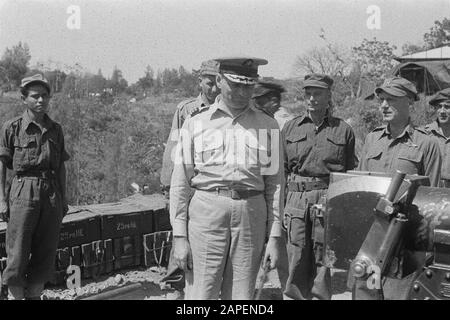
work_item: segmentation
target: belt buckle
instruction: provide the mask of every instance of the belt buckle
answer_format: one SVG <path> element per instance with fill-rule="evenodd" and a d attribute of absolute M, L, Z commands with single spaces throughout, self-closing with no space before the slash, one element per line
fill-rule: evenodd
<path fill-rule="evenodd" d="M 241 198 L 237 190 L 231 189 L 231 198 L 234 200 L 240 200 Z"/>
<path fill-rule="evenodd" d="M 300 190 L 298 191 L 302 192 L 306 190 L 306 182 L 304 181 L 302 181 L 298 184 L 300 184 L 301 188 L 299 188 Z"/>

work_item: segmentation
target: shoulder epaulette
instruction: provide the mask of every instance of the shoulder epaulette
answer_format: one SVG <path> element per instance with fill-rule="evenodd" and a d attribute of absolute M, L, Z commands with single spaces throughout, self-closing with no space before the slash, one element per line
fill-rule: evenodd
<path fill-rule="evenodd" d="M 209 110 L 210 107 L 208 106 L 198 109 L 195 109 L 189 114 L 191 118 L 205 111 Z"/>
<path fill-rule="evenodd" d="M 180 109 L 191 103 L 195 102 L 198 99 L 196 98 L 190 98 L 192 99 L 188 99 L 181 102 L 177 105 L 177 108 Z"/>

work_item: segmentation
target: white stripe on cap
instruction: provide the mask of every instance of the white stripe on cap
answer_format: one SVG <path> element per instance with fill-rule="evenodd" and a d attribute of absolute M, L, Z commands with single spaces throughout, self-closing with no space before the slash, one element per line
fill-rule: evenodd
<path fill-rule="evenodd" d="M 247 77 L 234 74 L 227 73 L 223 73 L 224 76 L 229 80 L 233 82 L 240 83 L 248 85 L 252 85 L 256 84 L 256 78 Z"/>

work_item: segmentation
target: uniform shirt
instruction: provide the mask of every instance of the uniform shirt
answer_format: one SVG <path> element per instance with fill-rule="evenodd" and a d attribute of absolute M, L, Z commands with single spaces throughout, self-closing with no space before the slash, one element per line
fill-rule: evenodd
<path fill-rule="evenodd" d="M 58 172 L 62 162 L 68 160 L 69 156 L 65 149 L 64 138 L 61 126 L 52 120 L 45 113 L 42 130 L 37 123 L 31 120 L 27 109 L 22 115 L 6 122 L 2 129 L 2 134 L 0 142 L 0 157 L 5 158 L 7 167 L 17 172 L 54 170 Z"/>
<path fill-rule="evenodd" d="M 218 188 L 226 188 L 242 190 L 253 190 L 262 191 L 266 200 L 268 227 L 268 235 L 277 237 L 281 235 L 280 215 L 281 209 L 279 200 L 283 191 L 281 187 L 284 183 L 284 177 L 281 169 L 283 155 L 280 151 L 281 141 L 280 131 L 276 121 L 264 113 L 248 107 L 236 117 L 229 114 L 220 96 L 208 110 L 187 119 L 180 132 L 180 137 L 176 152 L 175 165 L 171 181 L 170 198 L 170 213 L 174 236 L 186 236 L 187 230 L 187 212 L 191 194 L 195 189 L 206 190 L 214 190 Z"/>
<path fill-rule="evenodd" d="M 430 180 L 431 186 L 437 186 L 439 181 L 441 161 L 439 146 L 436 140 L 431 137 L 422 129 L 408 125 L 398 137 L 394 138 L 390 136 L 389 128 L 385 125 L 375 129 L 367 135 L 363 148 L 360 161 L 359 170 L 366 171 L 392 173 L 398 170 L 407 174 L 415 174 L 428 176 Z"/>
<path fill-rule="evenodd" d="M 331 172 L 342 172 L 353 169 L 356 165 L 356 159 L 354 154 L 355 144 L 355 137 L 353 131 L 350 126 L 341 119 L 326 115 L 324 120 L 317 128 L 308 114 L 303 114 L 287 122 L 283 127 L 285 170 L 286 174 L 294 173 L 301 176 L 310 177 L 328 177 Z"/>
<path fill-rule="evenodd" d="M 201 111 L 205 108 L 209 108 L 209 104 L 206 98 L 201 94 L 197 98 L 191 99 L 186 100 L 180 103 L 177 107 L 173 118 L 171 130 L 167 141 L 165 150 L 163 156 L 163 160 L 160 180 L 163 186 L 170 186 L 170 182 L 171 176 L 173 169 L 173 155 L 174 149 L 177 143 L 178 137 L 178 131 L 182 126 L 186 118 L 196 111 Z"/>
<path fill-rule="evenodd" d="M 437 139 L 440 148 L 442 160 L 441 173 L 441 178 L 443 179 L 450 180 L 450 138 L 445 137 L 441 129 L 437 120 L 427 125 L 423 128 Z"/>

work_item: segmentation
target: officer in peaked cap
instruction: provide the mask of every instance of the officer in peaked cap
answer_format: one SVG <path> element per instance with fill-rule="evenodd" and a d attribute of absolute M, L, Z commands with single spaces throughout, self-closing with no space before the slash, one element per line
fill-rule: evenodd
<path fill-rule="evenodd" d="M 438 140 L 442 158 L 441 175 L 440 186 L 450 188 L 450 88 L 446 88 L 436 93 L 429 102 L 429 103 L 435 110 L 437 114 L 436 120 L 431 123 L 424 126 L 424 129 Z"/>
<path fill-rule="evenodd" d="M 249 105 L 258 76 L 258 66 L 267 64 L 267 60 L 247 57 L 215 59 L 220 65 L 216 81 L 221 93 L 209 109 L 187 119 L 182 128 L 177 150 L 177 156 L 170 189 L 170 215 L 174 239 L 174 258 L 179 266 L 186 271 L 186 299 L 253 299 L 256 280 L 261 260 L 272 269 L 277 264 L 281 233 L 280 215 L 282 203 L 283 172 L 279 166 L 282 162 L 282 152 L 267 152 L 279 149 L 281 142 L 278 126 L 275 120 Z M 267 241 L 266 250 L 263 257 L 263 248 Z"/>
<path fill-rule="evenodd" d="M 375 129 L 367 135 L 362 151 L 358 169 L 364 171 L 393 173 L 397 170 L 407 174 L 428 176 L 431 186 L 437 187 L 440 179 L 441 157 L 438 142 L 422 128 L 417 128 L 411 123 L 410 114 L 410 108 L 414 101 L 420 100 L 415 87 L 409 80 L 399 77 L 392 77 L 385 80 L 383 84 L 375 89 L 375 94 L 380 105 L 380 110 L 385 124 Z M 365 280 L 357 280 L 353 291 L 355 299 L 375 299 L 390 298 L 392 293 L 388 291 L 384 292 L 384 288 L 393 288 L 390 284 L 394 280 L 387 278 L 381 289 L 369 289 Z"/>
<path fill-rule="evenodd" d="M 286 91 L 283 86 L 273 81 L 267 81 L 260 80 L 256 85 L 252 97 L 255 107 L 261 110 L 269 115 L 269 116 L 274 117 L 274 114 L 279 110 L 281 101 L 281 94 Z"/>
<path fill-rule="evenodd" d="M 315 297 L 321 299 L 331 299 L 331 276 L 330 271 L 323 263 L 323 246 L 324 218 L 316 214 L 312 209 L 313 205 L 320 203 L 326 194 L 329 182 L 330 172 L 343 172 L 356 168 L 354 151 L 355 147 L 355 136 L 350 126 L 342 120 L 333 116 L 330 110 L 333 80 L 329 75 L 319 74 L 310 74 L 305 76 L 303 86 L 307 106 L 303 114 L 287 122 L 283 128 L 285 159 L 285 174 L 288 178 L 288 192 L 286 204 L 284 210 L 286 227 L 288 231 L 287 247 L 289 259 L 289 274 L 284 295 L 285 299 L 311 299 Z"/>
<path fill-rule="evenodd" d="M 65 182 L 65 169 L 64 162 L 70 158 L 65 149 L 62 127 L 47 115 L 50 98 L 50 87 L 46 79 L 40 73 L 23 79 L 20 88 L 22 99 L 27 108 L 22 115 L 6 122 L 2 127 L 0 142 L 0 212 L 5 220 L 9 219 L 6 236 L 7 265 L 2 278 L 3 285 L 8 285 L 10 296 L 15 299 L 39 299 L 45 283 L 52 278 L 54 270 L 56 252 L 62 218 L 67 212 L 67 206 Z M 4 184 L 6 172 L 6 168 L 12 169 L 15 175 L 12 181 L 8 200 Z"/>

